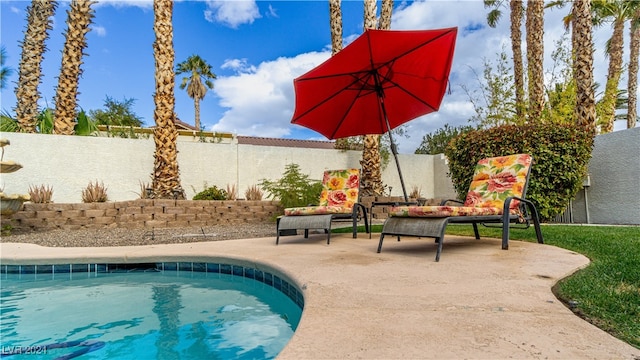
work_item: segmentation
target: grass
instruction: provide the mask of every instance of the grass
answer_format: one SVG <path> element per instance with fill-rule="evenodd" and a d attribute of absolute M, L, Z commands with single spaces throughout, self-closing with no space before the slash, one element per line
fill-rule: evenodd
<path fill-rule="evenodd" d="M 564 225 L 543 225 L 542 230 L 545 243 L 580 253 L 588 257 L 591 261 L 590 266 L 557 283 L 553 290 L 556 296 L 566 304 L 571 304 L 570 308 L 578 315 L 616 337 L 640 349 L 640 227 L 628 226 L 586 226 Z M 527 230 L 512 230 L 509 239 L 536 242 L 535 231 L 531 228 Z M 447 234 L 452 235 L 473 236 L 472 225 L 453 225 L 447 226 Z M 479 227 L 481 237 L 501 238 L 501 229 Z M 373 225 L 372 232 L 381 232 L 381 225 Z"/>

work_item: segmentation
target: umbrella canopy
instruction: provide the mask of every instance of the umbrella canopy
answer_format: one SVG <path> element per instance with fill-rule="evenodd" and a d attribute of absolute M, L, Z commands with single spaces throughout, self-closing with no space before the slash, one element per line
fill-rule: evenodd
<path fill-rule="evenodd" d="M 458 28 L 406 31 L 368 30 L 342 50 L 320 65 L 294 80 L 296 97 L 294 114 L 291 122 L 312 129 L 331 139 L 360 135 L 382 134 L 419 116 L 438 110 L 447 87 Z"/>

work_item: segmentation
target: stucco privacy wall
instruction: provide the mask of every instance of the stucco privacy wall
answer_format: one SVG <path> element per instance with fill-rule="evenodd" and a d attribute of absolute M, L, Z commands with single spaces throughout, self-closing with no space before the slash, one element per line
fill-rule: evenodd
<path fill-rule="evenodd" d="M 590 186 L 584 191 L 579 192 L 573 202 L 573 210 L 574 222 L 580 223 L 640 225 L 640 127 L 597 136 L 589 165 Z"/>
<path fill-rule="evenodd" d="M 141 190 L 140 183 L 150 183 L 153 167 L 154 143 L 152 139 L 132 139 L 14 133 L 1 133 L 0 137 L 9 139 L 12 145 L 5 147 L 4 160 L 12 160 L 23 165 L 22 170 L 9 174 L 2 174 L 1 184 L 7 194 L 26 194 L 30 185 L 47 185 L 53 187 L 53 202 L 58 203 L 81 203 L 81 193 L 90 181 L 101 181 L 107 187 L 110 201 L 124 201 L 137 199 Z M 182 184 L 188 199 L 203 189 L 205 184 L 226 188 L 227 184 L 236 184 L 241 199 L 248 187 L 259 183 L 261 179 L 280 179 L 287 164 L 294 163 L 300 165 L 302 173 L 307 174 L 313 179 L 321 180 L 323 170 L 353 167 L 360 167 L 361 152 L 317 149 L 261 146 L 239 144 L 235 140 L 228 143 L 206 143 L 178 140 L 178 159 Z M 420 187 L 422 196 L 428 198 L 454 196 L 447 174 L 447 168 L 441 155 L 416 155 L 400 154 L 399 159 L 408 193 L 413 185 Z M 392 188 L 392 195 L 398 196 L 402 194 L 399 178 L 395 164 L 392 159 L 383 173 L 383 182 Z"/>

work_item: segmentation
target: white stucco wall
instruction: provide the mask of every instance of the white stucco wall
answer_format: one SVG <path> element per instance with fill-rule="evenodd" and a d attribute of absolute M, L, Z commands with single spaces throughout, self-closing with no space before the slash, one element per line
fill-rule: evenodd
<path fill-rule="evenodd" d="M 10 160 L 20 163 L 24 168 L 14 173 L 2 174 L 0 182 L 7 194 L 26 194 L 30 185 L 47 185 L 53 187 L 53 201 L 59 203 L 81 202 L 81 193 L 91 180 L 102 182 L 107 186 L 110 200 L 115 201 L 132 200 L 139 197 L 141 183 L 150 183 L 153 164 L 154 143 L 152 139 L 132 139 L 12 133 L 1 133 L 0 137 L 10 139 L 11 145 L 5 147 L 4 160 Z M 361 151 L 348 151 L 243 145 L 238 145 L 236 140 L 229 143 L 206 143 L 178 140 L 178 160 L 182 185 L 189 199 L 203 189 L 205 184 L 226 188 L 227 184 L 236 184 L 241 199 L 248 187 L 259 183 L 261 179 L 280 179 L 286 164 L 293 163 L 300 165 L 302 173 L 320 181 L 324 170 L 354 167 L 360 168 Z M 423 197 L 440 197 L 434 186 L 434 177 L 442 177 L 446 180 L 446 167 L 441 166 L 444 161 L 439 155 L 410 155 L 400 154 L 399 159 L 408 193 L 413 185 L 421 187 Z M 383 173 L 383 182 L 392 188 L 392 195 L 401 196 L 402 191 L 396 166 L 392 158 Z M 434 163 L 439 163 L 438 174 L 434 174 Z"/>
<path fill-rule="evenodd" d="M 0 175 L 0 183 L 6 194 L 26 194 L 30 185 L 49 185 L 54 189 L 53 200 L 57 203 L 76 203 L 81 201 L 81 193 L 90 181 L 101 181 L 107 186 L 110 200 L 121 201 L 138 199 L 141 183 L 150 183 L 153 164 L 154 143 L 152 139 L 131 139 L 12 133 L 1 133 L 0 137 L 10 140 L 11 144 L 4 149 L 4 160 L 11 160 L 24 165 L 22 169 L 13 173 Z M 358 167 L 362 152 L 318 149 L 240 145 L 235 140 L 223 143 L 200 143 L 187 138 L 178 141 L 178 158 L 182 185 L 189 199 L 204 188 L 204 184 L 226 188 L 227 184 L 236 184 L 240 199 L 248 187 L 259 183 L 261 179 L 279 179 L 288 163 L 299 164 L 302 172 L 319 181 L 324 170 Z M 587 190 L 587 208 L 583 192 L 578 193 L 573 203 L 574 222 L 586 224 L 588 212 L 590 224 L 629 224 L 640 225 L 640 127 L 597 136 L 589 169 L 591 185 Z M 456 198 L 448 173 L 448 167 L 443 155 L 399 154 L 399 160 L 408 193 L 415 185 L 421 189 L 421 195 L 426 198 Z M 392 188 L 392 196 L 402 196 L 402 191 L 396 166 L 393 157 L 383 172 L 383 182 Z"/>
<path fill-rule="evenodd" d="M 586 205 L 585 201 L 585 191 L 580 191 L 573 202 L 574 222 L 586 223 L 588 214 L 588 222 L 595 224 L 623 224 L 640 225 L 640 128 L 636 128 L 600 135 L 595 138 L 594 147 L 588 169 L 590 180 L 590 185 L 586 190 Z"/>

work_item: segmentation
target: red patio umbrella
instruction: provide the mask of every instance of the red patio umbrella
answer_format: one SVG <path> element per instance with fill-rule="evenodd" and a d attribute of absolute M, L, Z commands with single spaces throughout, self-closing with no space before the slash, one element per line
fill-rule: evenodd
<path fill-rule="evenodd" d="M 438 110 L 447 87 L 458 28 L 447 29 L 398 31 L 386 30 L 367 30 L 352 43 L 320 65 L 294 80 L 294 87 L 296 96 L 294 116 L 291 122 L 312 129 L 331 139 L 360 135 L 382 134 L 391 130 L 415 118 Z M 404 194 L 406 200 L 407 196 L 395 146 L 391 137 L 391 149 L 397 165 Z"/>

